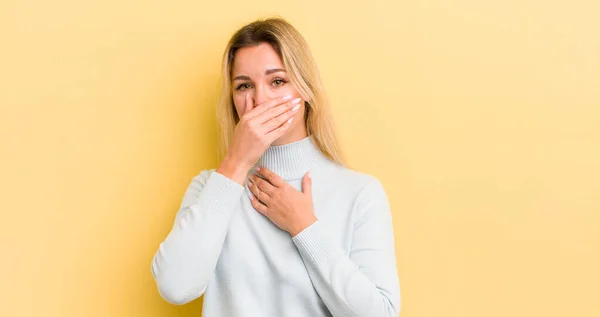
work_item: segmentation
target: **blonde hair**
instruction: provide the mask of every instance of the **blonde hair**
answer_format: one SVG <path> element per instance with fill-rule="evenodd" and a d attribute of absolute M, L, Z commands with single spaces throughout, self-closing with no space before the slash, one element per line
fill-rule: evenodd
<path fill-rule="evenodd" d="M 313 135 L 315 144 L 324 155 L 340 165 L 344 165 L 344 160 L 336 134 L 333 119 L 316 64 L 305 40 L 299 32 L 289 23 L 281 18 L 270 18 L 257 20 L 244 26 L 235 33 L 227 44 L 222 61 L 222 90 L 219 102 L 217 106 L 217 118 L 221 127 L 219 161 L 225 157 L 231 141 L 235 127 L 240 120 L 233 103 L 231 76 L 232 67 L 236 51 L 241 48 L 266 43 L 270 44 L 278 54 L 287 72 L 291 82 L 305 101 L 305 122 L 308 135 Z"/>

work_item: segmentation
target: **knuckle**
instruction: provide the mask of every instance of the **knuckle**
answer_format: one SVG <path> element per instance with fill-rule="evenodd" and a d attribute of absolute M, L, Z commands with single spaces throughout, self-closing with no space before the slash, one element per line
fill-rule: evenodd
<path fill-rule="evenodd" d="M 252 130 L 253 128 L 253 120 L 247 119 L 243 122 L 243 126 L 245 129 L 249 129 Z"/>
<path fill-rule="evenodd" d="M 258 128 L 254 127 L 249 129 L 249 132 L 253 139 L 258 140 L 260 142 L 260 132 Z"/>

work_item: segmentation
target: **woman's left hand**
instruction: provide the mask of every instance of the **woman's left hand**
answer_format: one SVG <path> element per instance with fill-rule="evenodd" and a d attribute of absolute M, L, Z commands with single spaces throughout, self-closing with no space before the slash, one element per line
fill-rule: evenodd
<path fill-rule="evenodd" d="M 256 175 L 250 176 L 249 188 L 253 195 L 250 196 L 252 206 L 258 211 L 269 219 L 280 228 L 295 236 L 317 220 L 314 212 L 311 189 L 312 181 L 309 171 L 302 179 L 302 192 L 297 190 L 287 183 L 279 176 L 273 172 L 261 166 L 257 173 L 265 178 L 264 180 Z"/>

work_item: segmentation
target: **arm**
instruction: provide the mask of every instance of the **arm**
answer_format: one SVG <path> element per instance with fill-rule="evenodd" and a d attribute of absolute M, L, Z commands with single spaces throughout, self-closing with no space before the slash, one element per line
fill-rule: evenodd
<path fill-rule="evenodd" d="M 319 220 L 295 236 L 293 238 L 316 290 L 333 316 L 387 317 L 398 316 L 400 309 L 400 290 L 396 262 L 392 221 L 388 198 L 380 182 L 376 179 L 365 186 L 358 195 L 355 207 L 356 217 L 354 221 L 354 227 L 351 250 L 349 255 L 331 243 Z"/>
<path fill-rule="evenodd" d="M 185 194 L 180 208 L 176 216 L 173 227 L 167 237 L 160 245 L 152 261 L 151 269 L 161 295 L 166 301 L 175 304 L 184 304 L 198 298 L 205 292 L 207 284 L 213 274 L 224 243 L 231 219 L 243 193 L 244 186 L 216 171 L 204 170 L 198 176 L 194 177 Z"/>

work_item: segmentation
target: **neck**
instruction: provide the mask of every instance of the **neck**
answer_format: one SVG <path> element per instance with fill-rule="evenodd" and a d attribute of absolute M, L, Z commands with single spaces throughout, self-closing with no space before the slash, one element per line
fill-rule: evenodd
<path fill-rule="evenodd" d="M 256 165 L 267 168 L 286 180 L 300 179 L 310 170 L 320 165 L 328 162 L 329 160 L 320 150 L 314 142 L 314 137 L 311 135 L 290 143 L 279 145 L 272 145 L 266 150 L 258 161 Z"/>

